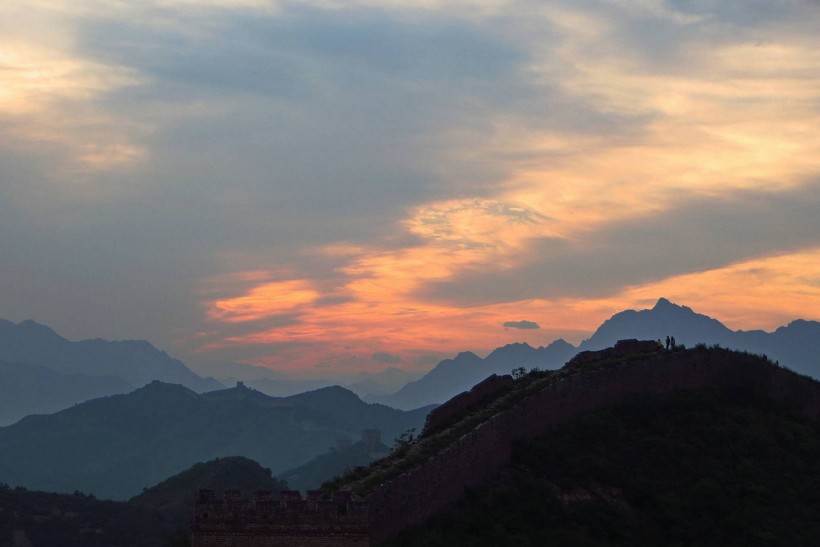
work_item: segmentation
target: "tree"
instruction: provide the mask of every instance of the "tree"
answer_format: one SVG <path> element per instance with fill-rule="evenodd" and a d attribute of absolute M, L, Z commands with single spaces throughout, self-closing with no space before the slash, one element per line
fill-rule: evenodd
<path fill-rule="evenodd" d="M 519 367 L 512 369 L 511 373 L 513 378 L 513 379 L 517 380 L 525 376 L 527 372 L 525 368 L 523 367 Z"/>
<path fill-rule="evenodd" d="M 393 452 L 397 452 L 407 448 L 415 439 L 415 435 L 416 428 L 411 428 L 399 435 L 394 441 Z"/>

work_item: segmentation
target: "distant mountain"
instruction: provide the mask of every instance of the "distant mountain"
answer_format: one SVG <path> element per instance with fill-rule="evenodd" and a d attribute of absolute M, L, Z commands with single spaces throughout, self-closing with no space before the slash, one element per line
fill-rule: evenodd
<path fill-rule="evenodd" d="M 190 545 L 190 527 L 196 491 L 201 488 L 213 489 L 220 493 L 227 489 L 241 489 L 247 493 L 256 490 L 271 490 L 275 500 L 285 484 L 255 462 L 241 457 L 228 457 L 201 463 L 144 491 L 127 502 L 106 501 L 78 492 L 71 494 L 59 494 L 0 486 L 0 545 L 67 547 L 169 547 Z"/>
<path fill-rule="evenodd" d="M 0 360 L 12 363 L 32 365 L 51 369 L 63 374 L 79 374 L 87 376 L 115 376 L 134 386 L 141 386 L 155 380 L 183 385 L 199 392 L 224 388 L 222 384 L 211 378 L 203 378 L 195 374 L 181 362 L 143 340 L 109 341 L 98 339 L 73 342 L 64 338 L 48 327 L 29 320 L 16 324 L 0 319 Z"/>
<path fill-rule="evenodd" d="M 628 310 L 617 313 L 603 323 L 589 339 L 583 341 L 578 348 L 562 340 L 558 340 L 545 347 L 533 348 L 525 344 L 511 344 L 495 350 L 483 359 L 470 352 L 459 353 L 455 358 L 442 361 L 421 379 L 409 383 L 391 395 L 365 397 L 366 401 L 379 402 L 396 408 L 409 409 L 426 404 L 441 403 L 468 389 L 491 374 L 507 374 L 515 367 L 538 368 L 549 370 L 558 368 L 579 351 L 604 349 L 623 339 L 665 340 L 666 336 L 674 336 L 677 343 L 691 346 L 700 343 L 763 354 L 800 373 L 820 378 L 820 322 L 797 320 L 771 333 L 760 331 L 733 331 L 715 319 L 695 312 L 690 308 L 674 304 L 661 297 L 652 309 L 639 311 Z"/>
<path fill-rule="evenodd" d="M 336 385 L 332 380 L 305 380 L 286 378 L 260 378 L 243 380 L 240 376 L 236 381 L 241 381 L 248 386 L 252 388 L 274 397 L 285 397 L 301 393 L 308 391 L 320 389 Z M 227 378 L 224 383 L 231 385 Z"/>
<path fill-rule="evenodd" d="M 677 342 L 692 346 L 697 343 L 718 344 L 722 345 L 729 342 L 734 333 L 717 320 L 694 312 L 691 308 L 674 304 L 664 298 L 660 298 L 652 309 L 638 311 L 634 310 L 627 310 L 617 313 L 602 323 L 590 338 L 580 343 L 579 350 L 596 350 L 611 346 L 618 340 L 631 338 L 644 339 L 659 339 L 664 340 L 667 335 L 675 336 Z"/>
<path fill-rule="evenodd" d="M 271 492 L 274 499 L 279 499 L 280 491 L 288 489 L 287 483 L 272 476 L 270 469 L 265 469 L 255 461 L 242 457 L 235 456 L 215 459 L 204 463 L 197 463 L 189 469 L 169 478 L 131 498 L 128 503 L 133 506 L 149 509 L 162 514 L 166 519 L 178 524 L 175 532 L 183 532 L 187 534 L 193 515 L 195 497 L 199 489 L 211 489 L 221 496 L 225 490 L 241 490 L 246 497 L 254 491 L 266 490 Z"/>
<path fill-rule="evenodd" d="M 324 482 L 341 475 L 360 466 L 365 466 L 390 454 L 390 448 L 382 442 L 378 431 L 372 430 L 365 430 L 361 441 L 351 444 L 340 443 L 340 445 L 296 468 L 282 473 L 281 477 L 288 485 L 292 489 L 304 491 L 312 489 L 318 489 Z"/>
<path fill-rule="evenodd" d="M 188 365 L 193 371 L 202 376 L 209 376 L 214 378 L 227 385 L 233 385 L 238 381 L 243 381 L 247 383 L 249 380 L 264 379 L 288 379 L 287 375 L 281 372 L 265 367 L 245 363 L 227 362 L 196 362 Z"/>
<path fill-rule="evenodd" d="M 334 385 L 341 385 L 362 397 L 369 395 L 382 395 L 394 392 L 410 381 L 417 379 L 422 374 L 391 367 L 378 372 L 361 372 L 352 376 L 343 378 L 303 379 L 291 377 L 287 374 L 260 366 L 238 363 L 221 363 L 219 364 L 199 364 L 192 368 L 201 373 L 206 373 L 214 377 L 225 385 L 234 385 L 238 380 L 251 387 L 271 396 L 283 397 Z"/>
<path fill-rule="evenodd" d="M 131 393 L 96 399 L 48 416 L 29 416 L 11 426 L 0 428 L 0 482 L 57 492 L 89 491 L 102 498 L 123 499 L 135 494 L 143 488 L 203 460 L 238 455 L 253 459 L 277 473 L 297 466 L 326 451 L 341 439 L 357 439 L 364 429 L 379 429 L 390 439 L 413 427 L 420 429 L 429 409 L 405 412 L 383 406 L 364 403 L 353 393 L 337 386 L 286 398 L 273 398 L 243 386 L 200 394 L 179 385 L 154 382 Z"/>
<path fill-rule="evenodd" d="M 591 337 L 581 343 L 578 350 L 597 350 L 613 345 L 617 340 L 631 338 L 664 340 L 667 335 L 675 336 L 676 342 L 690 346 L 700 343 L 711 345 L 718 344 L 727 348 L 747 351 L 758 354 L 763 354 L 800 373 L 820 378 L 820 322 L 814 321 L 797 320 L 770 333 L 759 330 L 751 331 L 732 331 L 717 320 L 695 312 L 688 307 L 677 305 L 664 298 L 660 298 L 652 309 L 638 311 L 628 310 L 616 314 L 602 324 Z"/>
<path fill-rule="evenodd" d="M 394 367 L 391 367 L 379 372 L 362 372 L 353 377 L 351 382 L 347 383 L 346 387 L 363 397 L 370 395 L 383 395 L 395 392 L 409 382 L 418 379 L 422 374 L 408 371 Z"/>
<path fill-rule="evenodd" d="M 30 414 L 46 414 L 56 412 L 79 402 L 108 395 L 133 391 L 134 386 L 117 377 L 109 376 L 90 376 L 78 374 L 63 374 L 47 368 L 18 364 L 13 364 L 0 361 L 0 426 L 9 425 Z"/>
<path fill-rule="evenodd" d="M 409 383 L 392 395 L 366 397 L 367 401 L 378 402 L 397 408 L 404 409 L 417 408 L 424 405 L 441 403 L 470 388 L 491 374 L 509 374 L 512 369 L 518 367 L 533 368 L 537 367 L 544 370 L 552 370 L 560 367 L 577 352 L 577 348 L 563 340 L 558 340 L 546 347 L 534 348 L 525 343 L 510 344 L 495 350 L 483 359 L 470 352 L 459 353 L 454 359 L 443 360 L 427 374 L 417 381 Z"/>

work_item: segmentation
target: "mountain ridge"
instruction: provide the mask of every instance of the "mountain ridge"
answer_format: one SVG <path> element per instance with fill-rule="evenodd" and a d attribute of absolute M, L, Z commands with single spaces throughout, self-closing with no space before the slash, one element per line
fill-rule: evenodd
<path fill-rule="evenodd" d="M 16 324 L 6 320 L 0 320 L 0 359 L 9 362 L 48 368 L 64 374 L 81 374 L 91 376 L 116 376 L 134 386 L 140 386 L 155 380 L 184 384 L 199 392 L 225 387 L 214 379 L 200 377 L 178 360 L 144 340 L 126 340 L 110 341 L 99 338 L 76 341 L 70 341 L 49 327 L 29 319 Z"/>
<path fill-rule="evenodd" d="M 201 394 L 181 385 L 155 381 L 129 393 L 107 396 L 76 405 L 51 415 L 30 415 L 12 425 L 0 428 L 0 482 L 56 492 L 89 491 L 102 498 L 125 499 L 144 487 L 176 473 L 199 461 L 228 456 L 244 456 L 276 471 L 295 467 L 322 453 L 342 439 L 357 439 L 365 429 L 380 429 L 389 439 L 413 427 L 420 428 L 429 409 L 407 412 L 363 402 L 354 394 L 342 388 L 334 388 L 291 398 L 274 398 L 242 386 Z"/>
<path fill-rule="evenodd" d="M 820 322 L 802 319 L 797 319 L 770 332 L 760 330 L 746 331 L 733 331 L 716 319 L 696 312 L 690 307 L 676 304 L 661 296 L 651 309 L 622 311 L 614 314 L 576 347 L 560 338 L 545 346 L 534 348 L 525 343 L 514 343 L 494 349 L 484 359 L 471 352 L 461 352 L 455 358 L 443 360 L 424 376 L 390 395 L 367 397 L 368 401 L 379 402 L 397 408 L 414 408 L 422 404 L 441 403 L 470 388 L 490 374 L 508 374 L 514 368 L 520 367 L 553 370 L 558 368 L 580 351 L 599 350 L 614 345 L 618 340 L 634 338 L 665 341 L 666 336 L 674 336 L 677 343 L 690 346 L 701 343 L 767 355 L 794 370 L 820 379 Z"/>
<path fill-rule="evenodd" d="M 678 391 L 705 387 L 741 391 L 773 399 L 793 412 L 815 423 L 820 419 L 820 382 L 778 366 L 761 356 L 702 345 L 692 349 L 662 350 L 654 340 L 644 342 L 625 341 L 609 349 L 580 353 L 559 371 L 531 372 L 507 389 L 503 389 L 482 409 L 454 415 L 443 427 L 431 432 L 425 430 L 420 438 L 367 468 L 325 485 L 329 489 L 350 489 L 367 498 L 376 511 L 371 517 L 371 538 L 377 543 L 394 535 L 409 525 L 422 522 L 439 510 L 463 496 L 465 491 L 499 470 L 509 461 L 513 444 L 519 440 L 545 434 L 555 427 L 579 416 L 635 396 L 657 397 Z"/>

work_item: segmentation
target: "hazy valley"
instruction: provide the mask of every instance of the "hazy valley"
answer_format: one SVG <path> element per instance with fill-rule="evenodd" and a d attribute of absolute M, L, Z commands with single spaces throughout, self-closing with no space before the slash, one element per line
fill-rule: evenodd
<path fill-rule="evenodd" d="M 235 373 L 247 373 L 236 387 L 224 388 L 211 378 L 202 379 L 179 362 L 145 342 L 67 341 L 43 325 L 2 323 L 0 355 L 7 419 L 34 408 L 39 412 L 0 429 L 0 482 L 9 485 L 2 493 L 5 506 L 19 512 L 14 520 L 0 514 L 4 538 L 25 532 L 28 539 L 65 536 L 64 545 L 82 545 L 88 525 L 105 530 L 90 545 L 104 545 L 114 537 L 134 535 L 131 526 L 155 531 L 123 545 L 165 545 L 167 541 L 185 541 L 194 492 L 199 487 L 252 489 L 315 488 L 333 477 L 342 477 L 390 454 L 394 440 L 411 431 L 420 434 L 430 410 L 494 374 L 506 375 L 519 366 L 537 376 L 557 371 L 578 352 L 593 353 L 627 337 L 663 341 L 670 333 L 683 345 L 719 345 L 758 354 L 800 373 L 814 375 L 820 370 L 820 323 L 798 320 L 771 333 L 731 331 L 716 320 L 661 299 L 652 310 L 622 312 L 613 316 L 577 347 L 559 340 L 543 348 L 511 343 L 482 358 L 468 351 L 439 363 L 429 373 L 388 395 L 369 395 L 366 402 L 346 388 L 334 385 L 280 398 L 262 393 L 265 382 L 282 381 L 255 366 L 233 366 Z M 452 509 L 456 512 L 399 537 L 396 544 L 465 545 L 528 541 L 549 530 L 580 545 L 598 545 L 608 533 L 613 545 L 639 538 L 648 545 L 658 540 L 660 516 L 645 512 L 636 496 L 649 485 L 630 485 L 614 475 L 602 482 L 601 465 L 613 472 L 626 464 L 603 454 L 614 449 L 600 445 L 601 455 L 589 457 L 598 467 L 558 471 L 566 464 L 544 460 L 531 483 L 521 480 L 534 461 L 542 461 L 540 446 L 563 446 L 572 454 L 588 448 L 551 436 L 515 448 L 510 464 Z M 682 403 L 690 415 L 704 397 L 704 412 L 761 413 L 760 421 L 792 418 L 768 417 L 769 407 L 755 399 L 745 403 L 696 395 Z M 551 518 L 535 517 L 540 527 L 523 526 L 514 534 L 519 510 L 510 496 L 523 501 L 538 495 L 553 496 L 547 506 Z M 472 536 L 462 528 L 479 529 L 467 519 L 489 512 L 487 504 L 505 506 L 508 511 L 498 515 L 499 528 Z M 679 428 L 706 428 L 705 424 L 690 422 L 663 430 L 664 443 L 686 443 Z M 247 460 L 230 460 L 238 455 L 267 468 L 270 485 L 249 470 L 251 480 L 242 479 Z M 219 480 L 203 479 L 189 468 L 208 474 L 197 463 L 221 458 Z M 647 436 L 644 425 L 622 422 L 623 435 Z M 816 427 L 801 434 L 808 454 L 814 454 Z M 482 414 L 491 400 L 477 399 L 469 412 Z M 681 533 L 685 541 L 718 525 L 705 523 L 705 528 Z M 645 464 L 653 480 L 666 481 L 664 471 Z M 722 503 L 732 503 L 739 487 L 733 482 Z M 698 474 L 704 463 L 688 459 L 688 472 Z M 159 377 L 134 390 L 129 383 L 153 376 Z M 589 527 L 600 527 L 594 535 L 580 533 L 574 526 Z M 688 500 L 669 508 L 686 516 Z M 613 481 L 618 484 L 616 500 L 607 493 Z M 596 414 L 584 419 L 598 425 L 603 418 Z M 666 400 L 626 404 L 667 405 Z M 753 466 L 772 466 L 770 460 L 748 463 Z M 394 382 L 403 373 L 387 370 Z M 743 427 L 735 418 L 726 428 Z M 568 456 L 562 448 L 549 457 Z M 755 505 L 743 519 L 762 509 Z M 710 478 L 722 472 L 707 469 Z M 798 542 L 815 533 L 807 530 Z M 772 435 L 775 425 L 760 435 Z M 717 432 L 700 432 L 704 439 Z M 43 520 L 49 506 L 53 516 Z M 661 456 L 667 461 L 678 451 Z M 616 524 L 628 516 L 630 524 Z"/>

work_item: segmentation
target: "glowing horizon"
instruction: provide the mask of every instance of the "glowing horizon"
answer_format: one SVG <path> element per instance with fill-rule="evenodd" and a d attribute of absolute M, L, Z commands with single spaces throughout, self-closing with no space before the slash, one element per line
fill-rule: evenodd
<path fill-rule="evenodd" d="M 0 189 L 0 287 L 7 296 L 0 317 L 43 321 L 74 337 L 146 338 L 186 360 L 250 362 L 281 370 L 342 373 L 396 366 L 417 370 L 461 350 L 484 352 L 515 340 L 541 346 L 561 337 L 576 344 L 618 310 L 650 308 L 660 296 L 715 318 L 734 330 L 773 329 L 797 318 L 820 320 L 820 5 L 800 1 L 740 7 L 712 1 L 691 5 L 671 0 L 560 2 L 351 2 L 232 0 L 152 0 L 135 5 L 107 1 L 11 0 L 0 7 L 0 159 L 5 180 Z M 518 321 L 534 322 L 541 328 L 504 327 Z"/>

